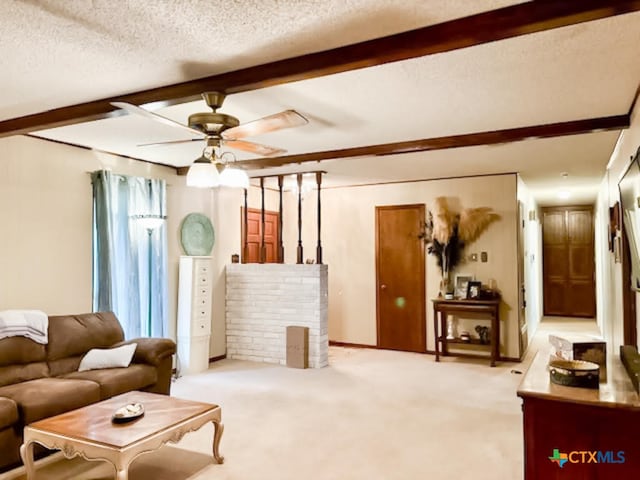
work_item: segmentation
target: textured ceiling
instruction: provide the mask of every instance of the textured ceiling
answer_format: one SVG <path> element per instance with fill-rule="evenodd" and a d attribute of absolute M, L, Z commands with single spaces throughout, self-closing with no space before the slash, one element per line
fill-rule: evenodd
<path fill-rule="evenodd" d="M 0 67 L 13 74 L 0 78 L 0 119 L 173 83 L 374 38 L 517 3 L 503 2 L 364 0 L 111 2 L 103 1 L 24 1 L 0 3 Z M 307 126 L 250 139 L 287 149 L 292 154 L 624 114 L 628 111 L 640 79 L 637 47 L 640 43 L 640 12 L 421 58 L 230 95 L 221 110 L 246 121 L 292 107 L 311 120 Z M 553 203 L 556 189 L 571 183 L 575 201 L 592 201 L 617 137 L 616 131 L 543 140 L 530 140 L 504 145 L 382 157 L 341 160 L 302 165 L 298 170 L 327 169 L 327 186 L 509 172 L 519 172 L 542 203 Z M 143 118 L 129 115 L 38 132 L 41 136 L 176 166 L 188 165 L 202 152 L 200 142 L 180 146 L 136 147 L 141 143 L 189 138 L 181 131 Z M 191 113 L 208 110 L 203 102 L 192 102 L 155 111 L 183 123 Z M 267 172 L 289 172 L 297 169 L 289 166 Z M 571 173 L 568 181 L 560 178 L 562 171 Z M 250 157 L 238 152 L 238 159 Z"/>
<path fill-rule="evenodd" d="M 0 76 L 0 120 L 120 94 L 161 86 L 371 39 L 523 2 L 504 0 L 439 0 L 175 0 L 3 0 L 0 4 L 0 70 L 12 74 Z"/>

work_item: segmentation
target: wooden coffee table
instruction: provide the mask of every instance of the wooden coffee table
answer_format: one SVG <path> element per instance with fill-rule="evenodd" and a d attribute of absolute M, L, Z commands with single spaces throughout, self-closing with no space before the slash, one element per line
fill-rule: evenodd
<path fill-rule="evenodd" d="M 61 450 L 66 458 L 80 456 L 87 460 L 99 460 L 111 462 L 115 466 L 117 480 L 126 480 L 128 476 L 128 467 L 138 455 L 156 450 L 168 442 L 178 442 L 186 433 L 197 430 L 210 421 L 214 424 L 213 456 L 217 463 L 223 463 L 223 458 L 219 453 L 219 445 L 223 430 L 221 419 L 221 408 L 216 405 L 180 399 L 163 395 L 144 392 L 129 392 L 98 403 L 36 422 L 24 427 L 24 442 L 20 449 L 20 453 L 27 472 L 27 480 L 35 479 L 35 471 L 33 459 L 33 445 L 37 443 L 51 449 Z M 113 424 L 111 418 L 116 409 L 124 405 L 137 402 L 144 404 L 145 415 L 129 423 Z"/>

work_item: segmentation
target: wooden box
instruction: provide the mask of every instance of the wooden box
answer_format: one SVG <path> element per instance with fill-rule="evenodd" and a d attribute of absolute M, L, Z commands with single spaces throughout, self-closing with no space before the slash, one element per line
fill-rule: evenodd
<path fill-rule="evenodd" d="M 600 367 L 600 376 L 602 380 L 606 379 L 606 342 L 599 337 L 580 334 L 565 334 L 559 335 L 549 334 L 549 341 L 553 347 L 552 351 L 552 355 L 561 359 L 568 360 L 582 360 L 598 364 Z"/>
<path fill-rule="evenodd" d="M 288 326 L 286 329 L 286 364 L 288 367 L 299 368 L 308 368 L 309 336 L 309 327 L 293 326 Z"/>

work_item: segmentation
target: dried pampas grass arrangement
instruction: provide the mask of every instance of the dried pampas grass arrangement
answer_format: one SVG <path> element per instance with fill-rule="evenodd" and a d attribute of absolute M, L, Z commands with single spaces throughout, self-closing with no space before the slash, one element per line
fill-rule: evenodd
<path fill-rule="evenodd" d="M 480 207 L 478 208 L 473 208 L 465 209 L 461 212 L 458 224 L 458 233 L 460 240 L 467 244 L 475 241 L 486 228 L 493 222 L 500 218 L 498 214 L 494 213 L 490 207 Z"/>
<path fill-rule="evenodd" d="M 432 210 L 433 224 L 433 238 L 442 244 L 447 244 L 452 236 L 455 224 L 455 214 L 449 210 L 446 197 L 437 197 Z"/>
<path fill-rule="evenodd" d="M 474 242 L 489 225 L 500 218 L 490 207 L 483 207 L 464 209 L 459 215 L 449 209 L 446 197 L 437 197 L 430 211 L 428 220 L 425 224 L 425 231 L 422 237 L 428 246 L 428 252 L 436 257 L 438 265 L 442 270 L 443 277 L 447 276 L 464 258 L 462 252 L 466 244 Z"/>

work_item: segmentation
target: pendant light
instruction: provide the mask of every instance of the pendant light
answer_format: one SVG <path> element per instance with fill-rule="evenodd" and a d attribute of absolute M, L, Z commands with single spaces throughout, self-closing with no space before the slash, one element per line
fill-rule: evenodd
<path fill-rule="evenodd" d="M 244 170 L 226 165 L 224 169 L 220 175 L 220 185 L 235 188 L 249 188 L 249 179 L 248 175 L 245 170 Z"/>
<path fill-rule="evenodd" d="M 245 170 L 232 166 L 237 160 L 233 153 L 228 151 L 220 154 L 218 158 L 223 169 L 220 174 L 220 185 L 233 188 L 241 188 L 245 189 L 249 188 L 249 177 Z"/>
<path fill-rule="evenodd" d="M 190 167 L 187 174 L 186 183 L 187 186 L 201 188 L 211 188 L 220 185 L 220 176 L 215 164 L 203 154 Z"/>

